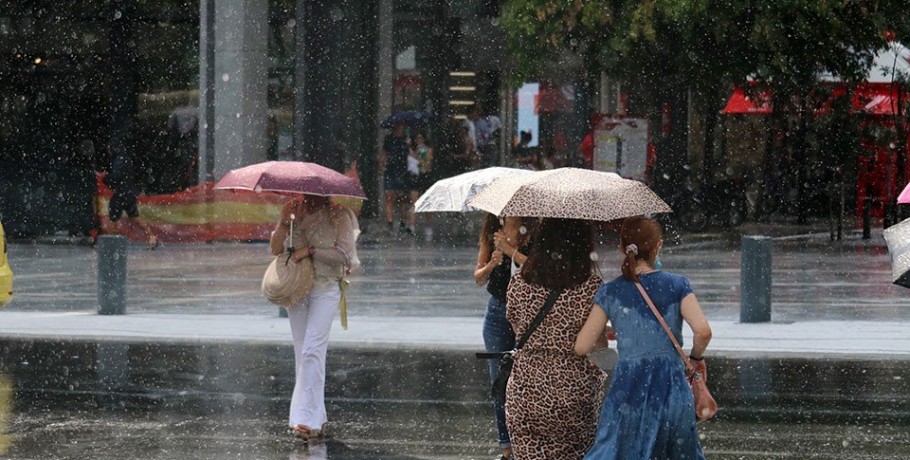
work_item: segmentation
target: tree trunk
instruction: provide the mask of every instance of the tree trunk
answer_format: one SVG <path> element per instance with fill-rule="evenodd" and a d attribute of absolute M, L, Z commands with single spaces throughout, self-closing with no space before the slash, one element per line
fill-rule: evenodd
<path fill-rule="evenodd" d="M 718 115 L 719 109 L 714 102 L 713 92 L 709 92 L 713 96 L 702 106 L 706 108 L 704 115 L 704 131 L 703 164 L 702 174 L 705 185 L 712 183 L 713 174 L 717 166 L 717 161 L 715 157 L 715 146 L 716 126 L 718 122 Z"/>

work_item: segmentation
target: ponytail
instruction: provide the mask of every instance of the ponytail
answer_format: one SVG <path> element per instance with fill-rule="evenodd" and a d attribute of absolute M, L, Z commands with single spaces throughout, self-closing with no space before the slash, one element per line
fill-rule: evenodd
<path fill-rule="evenodd" d="M 625 253 L 625 257 L 622 264 L 621 269 L 623 276 L 628 280 L 634 282 L 639 282 L 639 277 L 635 270 L 637 263 L 638 250 L 637 245 L 633 244 L 628 244 L 623 250 Z"/>
<path fill-rule="evenodd" d="M 656 221 L 646 217 L 638 216 L 625 219 L 620 230 L 620 246 L 625 256 L 621 268 L 624 279 L 637 283 L 640 279 L 635 271 L 639 260 L 643 260 L 650 264 L 654 263 L 662 236 L 662 229 Z"/>

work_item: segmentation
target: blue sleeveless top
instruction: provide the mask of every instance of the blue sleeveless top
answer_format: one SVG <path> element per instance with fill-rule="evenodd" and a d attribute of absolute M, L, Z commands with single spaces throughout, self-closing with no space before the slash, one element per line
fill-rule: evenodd
<path fill-rule="evenodd" d="M 663 353 L 676 353 L 675 348 L 635 285 L 621 276 L 601 286 L 595 295 L 595 303 L 603 309 L 610 320 L 617 335 L 617 348 L 620 360 L 629 359 Z M 682 299 L 693 292 L 688 279 L 681 275 L 660 271 L 656 271 L 639 276 L 641 283 L 681 345 L 683 345 L 682 330 L 682 317 L 680 309 Z"/>

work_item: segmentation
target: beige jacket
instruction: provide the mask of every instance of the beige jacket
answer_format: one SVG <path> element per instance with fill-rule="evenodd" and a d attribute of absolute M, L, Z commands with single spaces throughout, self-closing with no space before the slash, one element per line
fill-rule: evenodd
<path fill-rule="evenodd" d="M 346 275 L 359 269 L 360 263 L 356 249 L 356 241 L 360 231 L 356 217 L 351 210 L 339 205 L 333 205 L 329 208 L 321 209 L 311 214 L 305 215 L 295 223 L 293 233 L 293 245 L 297 248 L 312 246 L 316 249 L 313 258 L 315 273 L 318 282 L 331 280 L 336 281 Z"/>

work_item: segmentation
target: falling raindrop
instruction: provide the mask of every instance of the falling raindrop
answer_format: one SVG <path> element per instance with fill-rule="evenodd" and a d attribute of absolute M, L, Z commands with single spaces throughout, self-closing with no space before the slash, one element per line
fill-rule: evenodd
<path fill-rule="evenodd" d="M 286 26 L 289 28 L 294 28 L 296 25 L 296 20 L 292 18 L 287 21 Z"/>
<path fill-rule="evenodd" d="M 524 235 L 528 233 L 528 230 L 526 226 L 523 225 L 519 227 L 519 233 L 522 235 Z"/>
<path fill-rule="evenodd" d="M 258 193 L 262 192 L 262 187 L 259 185 L 258 185 L 254 187 L 254 191 Z"/>
<path fill-rule="evenodd" d="M 118 10 L 114 14 L 114 19 L 120 19 L 122 16 L 122 12 Z"/>
<path fill-rule="evenodd" d="M 230 77 L 228 73 L 224 73 L 221 78 L 222 78 L 222 81 L 227 82 L 230 80 Z"/>

